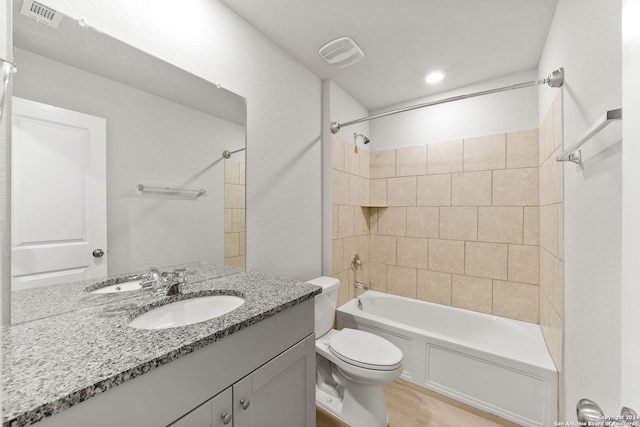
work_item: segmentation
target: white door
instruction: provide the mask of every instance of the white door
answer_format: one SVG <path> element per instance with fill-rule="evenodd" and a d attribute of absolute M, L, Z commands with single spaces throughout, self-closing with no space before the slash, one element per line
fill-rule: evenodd
<path fill-rule="evenodd" d="M 106 221 L 106 120 L 101 118 L 15 97 L 12 101 L 12 289 L 17 290 L 104 276 L 107 274 Z"/>

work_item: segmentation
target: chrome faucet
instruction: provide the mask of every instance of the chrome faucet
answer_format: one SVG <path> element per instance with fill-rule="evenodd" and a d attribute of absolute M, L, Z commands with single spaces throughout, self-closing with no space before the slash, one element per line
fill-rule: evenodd
<path fill-rule="evenodd" d="M 152 290 L 158 293 L 164 293 L 166 296 L 177 295 L 182 292 L 182 287 L 186 282 L 186 269 L 183 268 L 179 269 L 169 270 L 165 272 L 161 272 L 158 268 L 152 267 L 146 275 L 145 273 L 145 280 L 140 283 L 143 290 Z"/>

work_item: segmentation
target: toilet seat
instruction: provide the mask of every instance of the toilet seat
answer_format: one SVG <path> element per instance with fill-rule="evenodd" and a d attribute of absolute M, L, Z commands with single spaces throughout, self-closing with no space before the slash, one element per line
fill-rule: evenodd
<path fill-rule="evenodd" d="M 339 359 L 349 364 L 363 368 L 374 370 L 387 371 L 391 371 L 401 366 L 403 355 L 400 349 L 386 339 L 364 331 L 346 328 L 339 331 L 329 339 L 328 343 L 330 352 Z"/>

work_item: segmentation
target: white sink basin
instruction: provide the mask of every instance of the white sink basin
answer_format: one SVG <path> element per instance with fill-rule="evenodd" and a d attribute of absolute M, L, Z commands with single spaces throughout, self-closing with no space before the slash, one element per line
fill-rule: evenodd
<path fill-rule="evenodd" d="M 221 316 L 241 306 L 245 301 L 242 297 L 226 295 L 216 295 L 214 296 L 207 296 L 182 300 L 153 309 L 137 317 L 130 322 L 129 326 L 140 329 L 162 329 L 183 326 L 205 321 Z"/>
<path fill-rule="evenodd" d="M 140 284 L 142 280 L 133 280 L 131 281 L 125 282 L 113 285 L 102 287 L 92 291 L 90 293 L 96 294 L 111 293 L 116 293 L 132 291 L 142 289 Z"/>

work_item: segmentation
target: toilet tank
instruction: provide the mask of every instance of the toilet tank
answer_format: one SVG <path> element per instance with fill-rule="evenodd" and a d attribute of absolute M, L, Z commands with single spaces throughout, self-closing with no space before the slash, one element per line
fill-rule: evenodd
<path fill-rule="evenodd" d="M 317 339 L 332 329 L 337 302 L 340 281 L 335 278 L 323 276 L 309 281 L 307 283 L 322 287 L 322 293 L 315 296 L 315 333 Z"/>

